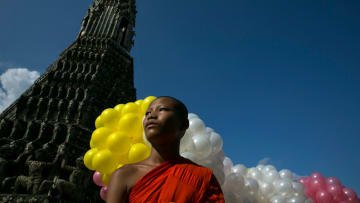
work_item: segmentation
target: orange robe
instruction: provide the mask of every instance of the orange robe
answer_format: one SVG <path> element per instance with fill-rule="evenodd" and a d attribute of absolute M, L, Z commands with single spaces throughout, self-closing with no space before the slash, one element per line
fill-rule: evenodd
<path fill-rule="evenodd" d="M 189 160 L 184 158 L 165 162 L 153 169 L 138 181 L 132 188 L 129 195 L 129 203 L 141 203 L 145 202 L 158 203 L 167 203 L 171 202 L 182 203 L 188 202 L 190 203 L 215 202 L 224 203 L 224 198 L 220 186 L 215 177 L 210 169 L 197 165 Z"/>

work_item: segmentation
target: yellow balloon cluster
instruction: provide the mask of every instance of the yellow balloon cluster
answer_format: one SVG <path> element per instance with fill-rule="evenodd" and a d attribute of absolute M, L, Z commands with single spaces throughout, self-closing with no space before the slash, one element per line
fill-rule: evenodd
<path fill-rule="evenodd" d="M 117 169 L 126 164 L 138 162 L 147 158 L 150 154 L 150 147 L 143 139 L 143 130 L 142 119 L 149 105 L 157 97 L 150 96 L 142 100 L 138 100 L 135 102 L 130 102 L 126 104 L 119 104 L 112 108 L 105 109 L 96 119 L 95 124 L 96 129 L 92 132 L 90 143 L 90 149 L 84 154 L 84 164 L 89 169 L 99 171 L 102 175 L 102 180 L 104 184 L 108 184 L 110 175 Z"/>

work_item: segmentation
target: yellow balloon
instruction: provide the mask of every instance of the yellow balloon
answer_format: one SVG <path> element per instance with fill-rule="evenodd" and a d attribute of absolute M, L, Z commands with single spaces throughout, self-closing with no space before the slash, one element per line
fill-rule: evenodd
<path fill-rule="evenodd" d="M 115 106 L 114 109 L 119 112 L 121 112 L 124 106 L 124 104 L 119 104 Z"/>
<path fill-rule="evenodd" d="M 138 100 L 134 102 L 138 105 L 139 105 L 140 108 L 141 106 L 141 105 L 143 101 L 144 100 Z"/>
<path fill-rule="evenodd" d="M 157 98 L 154 96 L 149 96 L 147 97 L 143 100 L 145 103 L 150 103 Z"/>
<path fill-rule="evenodd" d="M 108 185 L 110 180 L 111 174 L 102 174 L 101 177 L 102 182 L 106 185 Z"/>
<path fill-rule="evenodd" d="M 106 184 L 108 184 L 108 180 L 111 175 L 116 169 L 121 167 L 126 164 L 133 163 L 146 159 L 150 154 L 151 145 L 144 145 L 142 120 L 145 112 L 150 104 L 157 97 L 149 96 L 143 100 L 139 100 L 125 104 L 119 104 L 112 108 L 105 109 L 95 120 L 95 124 L 96 130 L 93 131 L 90 142 L 91 149 L 86 152 L 84 156 L 84 163 L 87 168 L 98 171 L 102 174 L 102 181 Z"/>
<path fill-rule="evenodd" d="M 146 145 L 142 143 L 137 143 L 132 145 L 129 151 L 128 158 L 130 163 L 133 163 L 141 161 L 149 157 L 150 153 L 150 148 Z"/>
<path fill-rule="evenodd" d="M 133 102 L 130 102 L 126 104 L 125 105 L 122 109 L 122 115 L 124 115 L 130 113 L 134 113 L 136 114 L 140 112 L 140 106 Z"/>
<path fill-rule="evenodd" d="M 120 120 L 117 127 L 121 131 L 129 133 L 132 131 L 137 129 L 137 128 L 141 123 L 140 119 L 138 115 L 134 113 L 126 113 L 128 114 L 123 114 L 123 115 Z"/>
<path fill-rule="evenodd" d="M 97 148 L 101 149 L 106 147 L 106 139 L 112 132 L 111 130 L 105 127 L 101 127 L 101 128 L 96 129 L 92 134 L 90 142 L 90 147 L 93 148 L 97 147 Z"/>
<path fill-rule="evenodd" d="M 114 133 L 110 134 L 106 141 L 106 145 L 109 150 L 114 153 L 118 153 L 121 154 L 126 153 L 129 151 L 131 142 L 129 137 L 126 133 L 122 132 L 112 132 Z"/>
<path fill-rule="evenodd" d="M 132 145 L 133 144 L 138 143 L 142 143 L 144 142 L 143 137 L 143 131 L 142 124 L 141 126 L 137 126 L 137 128 L 130 133 L 129 136 L 131 140 Z"/>
<path fill-rule="evenodd" d="M 93 166 L 95 169 L 103 174 L 107 174 L 113 172 L 116 166 L 117 166 L 114 160 L 113 159 L 112 154 L 108 149 L 104 149 L 99 151 L 94 155 L 92 162 Z"/>
<path fill-rule="evenodd" d="M 116 164 L 117 162 L 119 167 L 119 165 L 123 165 L 129 163 L 128 158 L 128 151 L 127 153 L 121 154 L 114 154 L 114 160 L 116 160 Z M 131 145 L 130 146 L 131 148 Z"/>
<path fill-rule="evenodd" d="M 123 164 L 117 164 L 119 165 L 115 168 L 118 169 L 120 168 L 125 165 Z"/>
<path fill-rule="evenodd" d="M 104 126 L 104 122 L 102 117 L 100 116 L 98 116 L 95 121 L 95 127 L 98 128 L 103 127 Z"/>
<path fill-rule="evenodd" d="M 114 109 L 110 108 L 106 109 L 101 113 L 101 115 L 102 119 L 105 127 L 109 127 L 111 128 L 115 127 L 120 117 L 120 113 Z"/>
<path fill-rule="evenodd" d="M 146 114 L 145 113 L 152 101 L 153 101 L 157 98 L 153 96 L 149 96 L 147 97 L 143 100 L 143 101 L 141 105 L 141 110 L 142 114 Z"/>
<path fill-rule="evenodd" d="M 85 166 L 89 169 L 91 170 L 95 170 L 95 168 L 93 166 L 92 161 L 94 156 L 98 151 L 98 149 L 97 148 L 93 148 L 93 149 L 88 150 L 85 154 L 83 159 L 84 161 Z"/>

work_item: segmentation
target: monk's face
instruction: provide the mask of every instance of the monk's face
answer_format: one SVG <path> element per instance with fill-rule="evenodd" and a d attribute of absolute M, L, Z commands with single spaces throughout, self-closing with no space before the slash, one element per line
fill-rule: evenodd
<path fill-rule="evenodd" d="M 161 97 L 153 101 L 150 105 L 145 115 L 145 118 L 143 123 L 144 127 L 144 131 L 147 138 L 151 143 L 155 142 L 161 144 L 167 143 L 169 144 L 175 141 L 180 139 L 182 135 L 181 132 L 181 123 L 182 123 L 177 111 L 177 105 L 176 101 L 175 101 L 170 98 L 165 97 Z"/>

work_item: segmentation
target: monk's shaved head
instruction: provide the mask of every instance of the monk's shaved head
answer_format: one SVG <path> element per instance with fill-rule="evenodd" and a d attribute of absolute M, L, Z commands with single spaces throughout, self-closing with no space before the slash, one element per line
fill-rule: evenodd
<path fill-rule="evenodd" d="M 180 119 L 186 127 L 187 129 L 188 127 L 188 110 L 184 103 L 181 101 L 173 97 L 169 96 L 158 96 L 153 102 L 159 99 L 167 99 L 172 100 L 175 104 L 176 112 Z"/>

